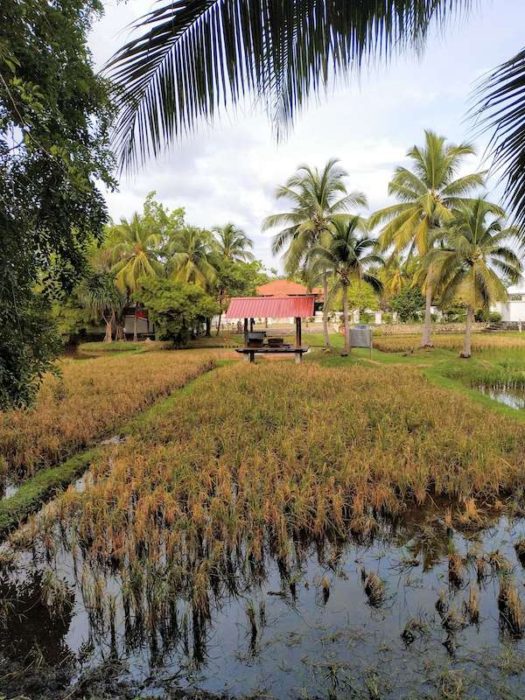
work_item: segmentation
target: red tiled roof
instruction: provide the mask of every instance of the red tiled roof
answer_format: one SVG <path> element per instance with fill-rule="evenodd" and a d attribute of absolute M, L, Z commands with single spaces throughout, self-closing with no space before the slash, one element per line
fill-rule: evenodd
<path fill-rule="evenodd" d="M 314 295 L 306 295 L 302 296 L 256 297 L 242 297 L 232 298 L 226 316 L 228 318 L 274 318 L 309 317 L 314 315 Z"/>
<path fill-rule="evenodd" d="M 257 287 L 257 296 L 290 296 L 305 295 L 309 293 L 306 287 L 298 283 L 287 280 L 275 280 Z"/>

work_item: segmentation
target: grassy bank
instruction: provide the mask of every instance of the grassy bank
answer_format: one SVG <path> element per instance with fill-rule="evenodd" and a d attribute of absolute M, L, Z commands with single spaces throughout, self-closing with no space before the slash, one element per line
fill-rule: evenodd
<path fill-rule="evenodd" d="M 8 532 L 14 529 L 27 518 L 29 514 L 37 510 L 46 501 L 81 475 L 100 453 L 100 449 L 95 448 L 73 457 L 58 466 L 43 469 L 23 484 L 13 496 L 0 500 L 0 538 L 4 537 Z"/>

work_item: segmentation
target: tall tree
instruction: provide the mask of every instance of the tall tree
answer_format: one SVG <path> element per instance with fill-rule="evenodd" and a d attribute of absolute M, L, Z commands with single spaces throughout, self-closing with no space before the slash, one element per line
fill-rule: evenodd
<path fill-rule="evenodd" d="M 132 164 L 159 153 L 167 143 L 193 127 L 199 118 L 213 118 L 223 105 L 239 103 L 249 91 L 266 100 L 277 123 L 291 123 L 297 110 L 329 83 L 331 78 L 360 68 L 362 63 L 373 57 L 387 58 L 409 46 L 420 47 L 431 21 L 440 24 L 457 9 L 469 7 L 471 0 L 398 0 L 386 2 L 375 0 L 199 0 L 162 0 L 137 25 L 138 35 L 120 49 L 109 63 L 110 75 L 116 83 L 120 114 L 116 129 L 117 145 L 123 163 Z"/>
<path fill-rule="evenodd" d="M 244 261 L 246 262 L 253 261 L 254 257 L 251 251 L 253 247 L 253 241 L 247 236 L 245 232 L 234 224 L 230 222 L 221 227 L 214 227 L 213 231 L 215 240 L 215 245 L 218 255 L 223 258 L 235 262 Z"/>
<path fill-rule="evenodd" d="M 467 315 L 464 346 L 461 356 L 467 358 L 471 357 L 471 335 L 475 312 L 482 309 L 487 311 L 494 302 L 507 300 L 507 285 L 518 282 L 522 271 L 522 264 L 515 251 L 508 244 L 518 239 L 520 232 L 517 227 L 505 225 L 504 212 L 501 208 L 482 199 L 478 199 L 473 202 L 460 205 L 445 228 L 443 239 L 443 247 L 429 251 L 423 261 L 435 283 L 439 282 L 443 289 L 441 297 L 444 306 L 453 301 L 464 303 L 467 308 Z"/>
<path fill-rule="evenodd" d="M 105 324 L 105 335 L 104 342 L 112 342 L 113 330 L 116 324 L 116 318 L 123 308 L 125 303 L 125 298 L 122 293 L 116 287 L 114 275 L 110 272 L 98 271 L 93 271 L 89 272 L 79 286 L 78 295 L 81 302 L 90 315 L 94 320 L 98 321 L 102 318 Z"/>
<path fill-rule="evenodd" d="M 334 216 L 347 212 L 352 207 L 358 205 L 366 205 L 366 196 L 358 191 L 348 193 L 345 182 L 347 174 L 338 164 L 338 160 L 330 159 L 322 170 L 305 165 L 301 165 L 296 172 L 285 184 L 277 189 L 275 198 L 288 200 L 292 206 L 290 211 L 268 216 L 263 223 L 263 230 L 280 227 L 281 231 L 275 235 L 272 246 L 273 253 L 277 254 L 286 248 L 284 259 L 287 273 L 292 274 L 296 273 L 305 261 L 310 248 L 323 243 L 323 239 L 329 238 Z M 328 271 L 322 274 L 324 296 L 323 313 L 323 327 L 325 347 L 330 347 L 328 327 Z"/>
<path fill-rule="evenodd" d="M 72 290 L 84 265 L 86 240 L 93 235 L 100 237 L 107 215 L 103 197 L 96 184 L 102 182 L 111 187 L 114 183 L 111 174 L 113 163 L 108 147 L 108 126 L 112 113 L 106 81 L 95 75 L 87 45 L 87 35 L 93 20 L 101 10 L 101 4 L 92 0 L 62 0 L 58 3 L 41 0 L 3 0 L 0 4 L 0 251 L 0 408 L 28 403 L 36 390 L 39 378 L 49 366 L 59 345 L 48 316 L 49 289 L 60 287 L 64 295 Z M 41 293 L 35 292 L 37 282 Z"/>
<path fill-rule="evenodd" d="M 369 273 L 370 266 L 380 266 L 384 263 L 382 257 L 374 252 L 377 241 L 369 237 L 367 224 L 365 220 L 358 216 L 336 216 L 333 220 L 331 235 L 310 249 L 307 256 L 314 270 L 319 269 L 323 275 L 327 272 L 334 281 L 330 294 L 334 294 L 338 289 L 342 290 L 344 330 L 344 348 L 343 355 L 347 356 L 351 349 L 348 292 L 353 280 L 361 280 L 367 283 L 380 294 L 382 290 L 382 284 L 376 275 Z"/>
<path fill-rule="evenodd" d="M 135 212 L 130 222 L 125 218 L 121 218 L 120 224 L 112 227 L 109 232 L 107 244 L 111 251 L 114 262 L 113 270 L 117 287 L 127 294 L 128 300 L 140 289 L 142 279 L 159 275 L 163 268 L 159 259 L 160 246 L 162 242 L 161 236 L 157 231 L 152 229 L 148 221 Z M 135 308 L 134 319 L 134 341 L 138 341 L 137 328 L 137 312 Z"/>
<path fill-rule="evenodd" d="M 398 167 L 389 185 L 389 194 L 394 196 L 401 202 L 380 210 L 370 217 L 371 226 L 382 224 L 379 241 L 383 251 L 393 247 L 397 253 L 408 249 L 414 250 L 421 256 L 425 255 L 436 241 L 436 234 L 453 216 L 452 210 L 468 201 L 467 195 L 484 183 L 484 174 L 479 172 L 458 176 L 459 171 L 466 157 L 475 154 L 474 148 L 466 143 L 457 145 L 447 142 L 445 138 L 431 131 L 426 131 L 424 147 L 413 146 L 406 155 L 411 161 L 411 167 Z M 431 346 L 431 308 L 435 289 L 431 282 L 431 276 L 426 276 L 422 284 L 426 299 L 424 324 L 421 345 L 425 347 Z"/>
<path fill-rule="evenodd" d="M 243 230 L 230 222 L 221 227 L 214 227 L 213 232 L 214 236 L 213 245 L 213 264 L 216 273 L 215 280 L 216 295 L 219 311 L 216 335 L 220 334 L 223 313 L 228 300 L 228 296 L 232 293 L 245 291 L 246 287 L 244 274 L 248 269 L 246 263 L 253 263 L 255 259 L 251 251 L 253 243 Z M 260 273 L 253 276 L 260 277 Z M 255 269 L 251 271 L 255 273 Z"/>
<path fill-rule="evenodd" d="M 178 281 L 197 285 L 207 290 L 215 279 L 216 273 L 213 263 L 213 240 L 209 231 L 191 226 L 185 226 L 172 241 L 168 249 L 168 271 L 171 276 Z"/>
<path fill-rule="evenodd" d="M 176 235 L 168 246 L 168 261 L 167 266 L 168 272 L 173 280 L 193 284 L 208 292 L 216 280 L 217 274 L 213 258 L 214 253 L 212 236 L 209 231 L 191 226 L 186 226 Z M 206 336 L 211 336 L 211 317 L 207 317 L 206 322 Z"/>

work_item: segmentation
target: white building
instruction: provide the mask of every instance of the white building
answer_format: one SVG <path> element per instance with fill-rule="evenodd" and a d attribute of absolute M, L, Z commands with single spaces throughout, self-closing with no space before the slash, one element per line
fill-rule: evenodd
<path fill-rule="evenodd" d="M 525 324 L 525 279 L 522 278 L 518 284 L 508 288 L 508 300 L 505 302 L 498 302 L 491 309 L 501 314 L 502 321 L 515 323 L 522 322 Z"/>

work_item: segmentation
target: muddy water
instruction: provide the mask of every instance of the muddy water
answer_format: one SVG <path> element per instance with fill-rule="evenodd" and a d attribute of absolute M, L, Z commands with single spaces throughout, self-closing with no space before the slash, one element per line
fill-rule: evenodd
<path fill-rule="evenodd" d="M 514 551 L 514 543 L 525 534 L 525 521 L 497 520 L 493 526 L 478 534 L 453 532 L 433 515 L 414 515 L 395 525 L 384 523 L 373 539 L 344 543 L 292 543 L 286 561 L 268 555 L 263 566 L 243 559 L 242 552 L 233 555 L 231 571 L 218 577 L 210 594 L 209 613 L 191 604 L 189 595 L 161 586 L 156 590 L 161 602 L 156 608 L 147 603 L 127 611 L 122 604 L 119 576 L 106 572 L 102 586 L 99 572 L 89 567 L 78 550 L 75 558 L 61 545 L 53 553 L 23 552 L 3 568 L 1 595 L 4 624 L 0 636 L 0 652 L 7 668 L 19 670 L 38 661 L 39 674 L 22 673 L 17 680 L 0 673 L 0 692 L 24 689 L 29 676 L 34 697 L 75 697 L 79 687 L 97 688 L 94 697 L 161 697 L 176 689 L 198 689 L 220 697 L 330 698 L 421 698 L 425 697 L 522 698 L 525 685 L 525 643 L 497 607 L 501 580 L 512 577 L 524 601 L 524 571 Z M 484 566 L 486 576 L 478 581 L 476 561 L 496 550 L 508 560 L 511 569 Z M 472 585 L 479 588 L 479 622 L 471 622 L 463 607 Z M 448 554 L 454 551 L 462 557 L 461 579 L 450 580 Z M 373 572 L 385 586 L 375 596 L 365 589 Z M 92 586 L 92 574 L 99 576 L 99 587 Z M 446 610 L 435 604 L 440 596 Z"/>

